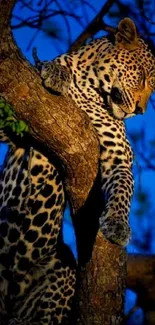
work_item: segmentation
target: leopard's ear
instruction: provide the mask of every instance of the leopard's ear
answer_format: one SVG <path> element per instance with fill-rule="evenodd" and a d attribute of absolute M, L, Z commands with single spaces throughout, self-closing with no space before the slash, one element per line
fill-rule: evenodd
<path fill-rule="evenodd" d="M 120 47 L 123 48 L 130 50 L 134 50 L 135 49 L 139 46 L 138 41 L 136 27 L 133 21 L 129 18 L 123 18 L 125 19 L 121 20 L 118 26 L 117 31 L 115 35 L 116 44 Z"/>

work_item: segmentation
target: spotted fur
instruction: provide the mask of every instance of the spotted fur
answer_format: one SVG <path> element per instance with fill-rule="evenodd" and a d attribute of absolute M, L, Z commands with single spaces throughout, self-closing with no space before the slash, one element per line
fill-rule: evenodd
<path fill-rule="evenodd" d="M 62 217 L 65 205 L 65 199 L 63 183 L 59 173 L 52 161 L 46 156 L 29 145 L 25 147 L 21 147 L 15 137 L 12 143 L 2 131 L 0 133 L 1 141 L 9 142 L 9 151 L 4 163 L 3 169 L 1 174 L 0 195 L 0 322 L 5 325 L 24 322 L 24 325 L 33 324 L 58 324 L 67 317 L 71 304 L 71 298 L 74 294 L 76 265 L 72 255 L 68 248 L 63 243 L 60 235 L 62 221 Z"/>
<path fill-rule="evenodd" d="M 74 260 L 70 251 L 63 243 L 61 236 L 61 229 L 62 217 L 65 205 L 65 193 L 60 172 L 52 160 L 48 158 L 48 153 L 38 151 L 37 147 L 27 144 L 19 143 L 15 137 L 11 138 L 2 132 L 0 132 L 1 140 L 9 143 L 9 152 L 5 160 L 4 167 L 1 173 L 0 198 L 0 321 L 3 325 L 27 324 L 36 325 L 53 325 L 65 322 L 73 298 L 76 276 L 76 269 Z M 123 246 L 127 243 L 130 237 L 130 231 L 128 223 L 128 216 L 133 189 L 133 178 L 131 169 L 133 157 L 132 151 L 126 136 L 123 118 L 145 112 L 147 100 L 154 89 L 155 79 L 155 66 L 154 58 L 144 41 L 137 34 L 135 24 L 128 17 L 120 22 L 114 41 L 106 38 L 94 41 L 75 52 L 63 55 L 50 62 L 39 63 L 39 67 L 44 86 L 49 89 L 67 96 L 71 96 L 77 105 L 88 114 L 97 132 L 100 143 L 100 157 L 101 187 L 105 203 L 105 207 L 100 216 L 100 227 L 107 239 Z"/>

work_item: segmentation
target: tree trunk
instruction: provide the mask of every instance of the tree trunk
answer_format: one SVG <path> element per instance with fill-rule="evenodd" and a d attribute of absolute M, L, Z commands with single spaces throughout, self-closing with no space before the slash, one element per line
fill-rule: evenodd
<path fill-rule="evenodd" d="M 110 243 L 104 239 L 102 234 L 100 231 L 97 236 L 93 251 L 92 259 L 80 270 L 77 288 L 77 295 L 76 299 L 77 313 L 77 320 L 76 325 L 120 325 L 123 321 L 123 308 L 124 296 L 126 273 L 126 255 L 125 251 L 116 245 Z"/>

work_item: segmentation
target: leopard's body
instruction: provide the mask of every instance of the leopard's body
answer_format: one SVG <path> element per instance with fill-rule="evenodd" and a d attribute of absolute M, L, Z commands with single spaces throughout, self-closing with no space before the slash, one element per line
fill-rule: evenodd
<path fill-rule="evenodd" d="M 2 173 L 1 191 L 0 240 L 1 255 L 0 262 L 0 313 L 2 320 L 11 323 L 14 318 L 27 324 L 59 324 L 65 318 L 70 307 L 70 300 L 74 293 L 75 279 L 75 265 L 71 262 L 72 256 L 62 243 L 60 237 L 62 218 L 65 202 L 65 196 L 62 181 L 58 171 L 54 164 L 47 156 L 28 145 L 23 148 L 12 142 Z M 71 96 L 78 106 L 88 114 L 97 132 L 100 143 L 100 152 L 101 185 L 105 203 L 105 208 L 100 217 L 100 227 L 105 236 L 111 241 L 124 246 L 130 238 L 130 230 L 128 224 L 128 216 L 133 189 L 133 179 L 131 170 L 133 157 L 131 148 L 127 139 L 123 119 L 134 114 L 145 111 L 147 100 L 154 88 L 155 80 L 155 64 L 153 56 L 144 42 L 137 36 L 135 26 L 131 20 L 125 19 L 119 24 L 114 43 L 106 38 L 95 41 L 75 52 L 61 56 L 53 61 L 41 64 L 41 76 L 43 80 L 44 86 L 60 93 Z M 66 252 L 71 258 L 63 259 L 64 253 L 60 253 L 60 249 Z M 6 141 L 3 134 L 2 139 Z"/>

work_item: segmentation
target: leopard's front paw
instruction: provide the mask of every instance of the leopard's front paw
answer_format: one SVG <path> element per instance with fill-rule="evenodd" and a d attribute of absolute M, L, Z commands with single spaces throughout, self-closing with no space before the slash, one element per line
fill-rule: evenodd
<path fill-rule="evenodd" d="M 100 223 L 100 227 L 102 232 L 106 238 L 107 239 L 111 242 L 119 245 L 125 247 L 128 243 L 131 237 L 131 231 L 129 225 L 125 222 L 119 219 L 115 218 L 109 218 L 105 220 L 107 221 L 101 222 Z"/>
<path fill-rule="evenodd" d="M 71 76 L 68 68 L 54 62 L 48 62 L 48 61 L 42 64 L 41 73 L 41 77 L 43 81 L 44 87 L 50 89 L 53 91 L 60 94 L 67 95 L 68 89 L 70 85 L 71 81 Z"/>

